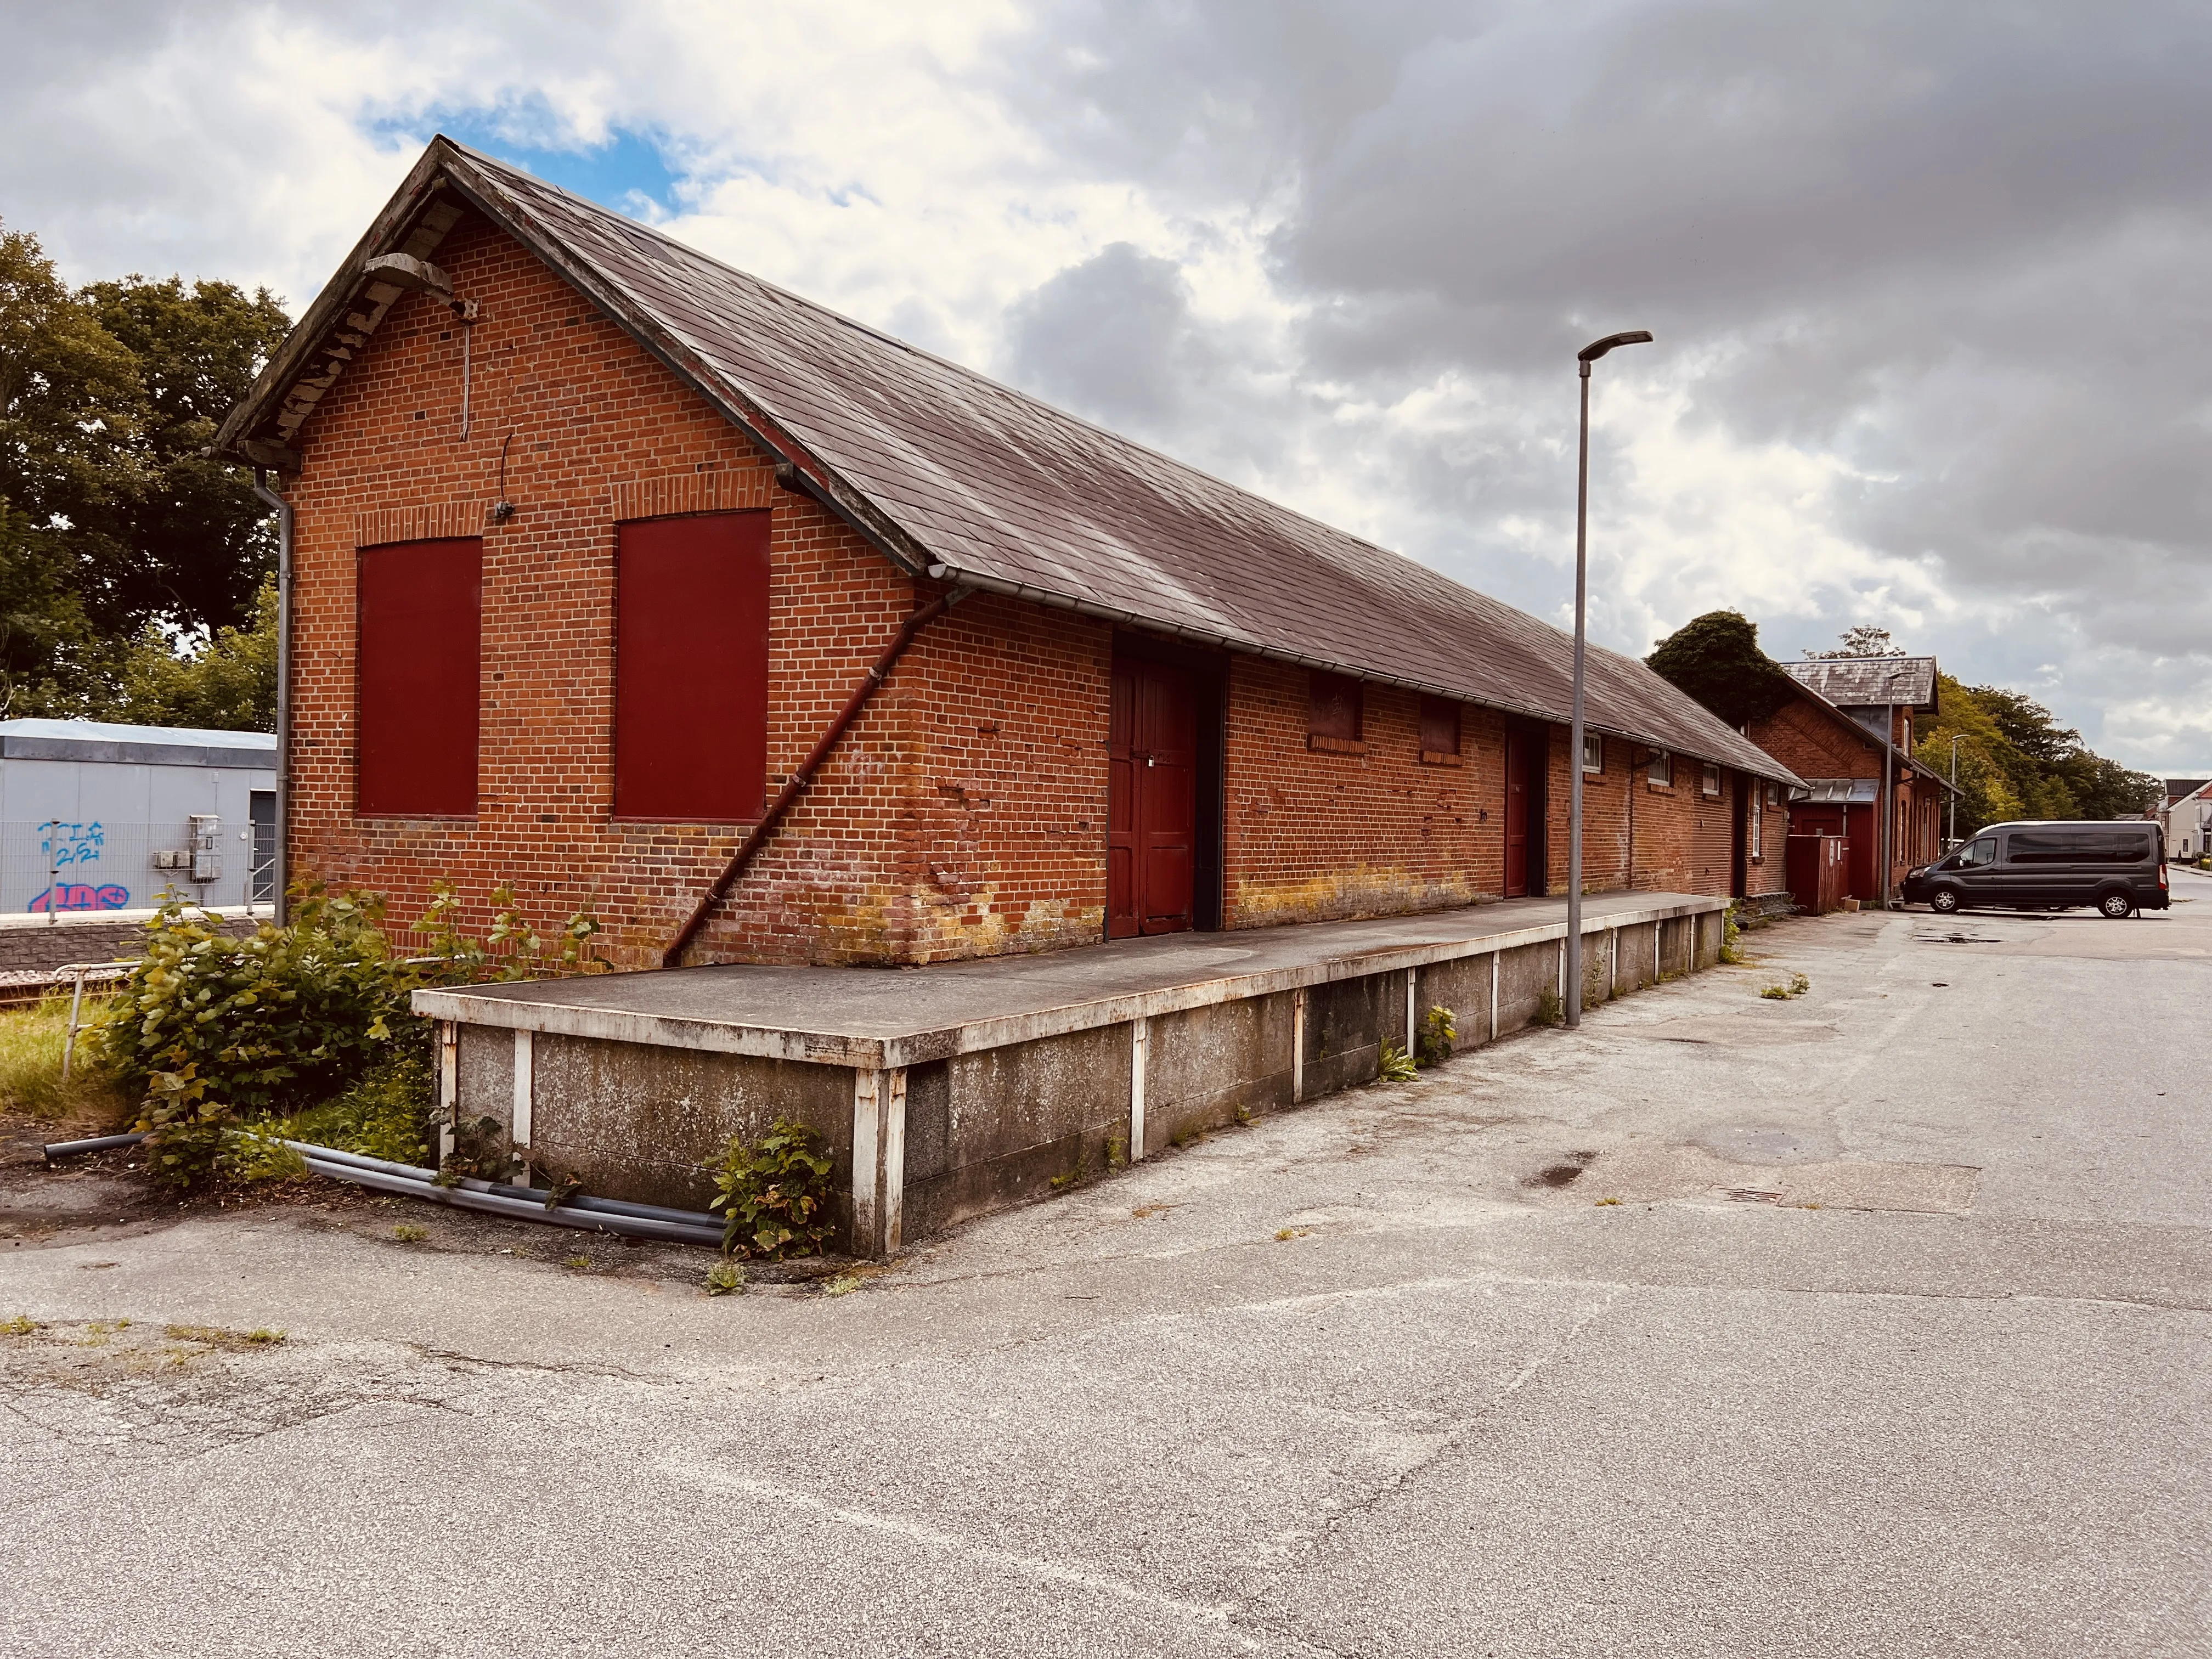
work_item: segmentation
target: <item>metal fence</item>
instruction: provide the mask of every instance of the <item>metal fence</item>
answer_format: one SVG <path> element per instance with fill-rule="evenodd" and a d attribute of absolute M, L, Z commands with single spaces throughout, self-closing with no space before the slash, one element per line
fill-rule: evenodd
<path fill-rule="evenodd" d="M 274 848 L 267 828 L 204 817 L 167 824 L 101 821 L 0 823 L 0 914 L 79 914 L 155 908 L 170 893 L 208 906 L 235 906 L 273 900 Z"/>

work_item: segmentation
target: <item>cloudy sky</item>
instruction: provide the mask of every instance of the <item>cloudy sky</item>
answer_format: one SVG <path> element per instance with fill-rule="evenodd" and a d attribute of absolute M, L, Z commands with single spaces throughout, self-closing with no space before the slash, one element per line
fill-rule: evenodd
<path fill-rule="evenodd" d="M 2212 766 L 2212 16 L 2201 3 L 1794 5 L 1704 0 L 1089 4 L 376 3 L 338 7 L 101 3 L 11 11 L 0 76 L 0 219 L 37 233 L 73 279 L 174 271 L 269 285 L 296 307 L 307 301 L 436 130 L 647 219 L 707 251 L 1410 555 L 1555 621 L 1570 617 L 1576 348 L 1597 334 L 1643 326 L 1658 340 L 1600 365 L 1592 483 L 1594 634 L 1631 652 L 1708 608 L 1741 608 L 1783 657 L 1872 621 L 1964 678 L 2031 690 L 2106 753 L 2150 770 Z"/>

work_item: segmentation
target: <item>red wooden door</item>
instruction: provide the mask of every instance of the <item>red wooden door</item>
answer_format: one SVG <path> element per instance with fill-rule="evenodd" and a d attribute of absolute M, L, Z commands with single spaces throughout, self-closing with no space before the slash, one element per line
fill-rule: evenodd
<path fill-rule="evenodd" d="M 1528 833 L 1531 747 L 1525 738 L 1509 732 L 1505 744 L 1504 866 L 1504 896 L 1521 896 L 1528 893 Z"/>
<path fill-rule="evenodd" d="M 1109 743 L 1109 934 L 1116 938 L 1188 930 L 1193 925 L 1195 854 L 1197 728 L 1195 690 L 1189 673 L 1170 665 L 1141 660 L 1116 661 L 1113 675 Z"/>

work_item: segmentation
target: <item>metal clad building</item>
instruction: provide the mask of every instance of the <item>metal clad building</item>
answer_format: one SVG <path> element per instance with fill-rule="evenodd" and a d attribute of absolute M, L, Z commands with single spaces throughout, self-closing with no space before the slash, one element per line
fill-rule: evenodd
<path fill-rule="evenodd" d="M 71 720 L 20 719 L 0 722 L 0 914 L 117 911 L 152 908 L 169 888 L 209 907 L 269 902 L 276 780 L 276 737 L 268 733 L 146 726 Z"/>

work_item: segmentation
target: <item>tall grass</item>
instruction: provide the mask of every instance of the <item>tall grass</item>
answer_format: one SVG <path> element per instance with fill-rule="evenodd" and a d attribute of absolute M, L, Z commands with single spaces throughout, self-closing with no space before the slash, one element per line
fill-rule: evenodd
<path fill-rule="evenodd" d="M 64 1081 L 62 1070 L 70 1002 L 69 994 L 50 994 L 33 1006 L 0 1012 L 0 1109 L 50 1123 L 67 1118 L 95 1119 L 104 1123 L 118 1122 L 131 1114 L 133 1103 L 125 1091 L 102 1067 L 98 1050 L 85 1028 L 98 1012 L 98 1000 L 88 997 L 82 1010 L 69 1079 Z"/>

